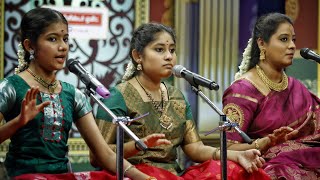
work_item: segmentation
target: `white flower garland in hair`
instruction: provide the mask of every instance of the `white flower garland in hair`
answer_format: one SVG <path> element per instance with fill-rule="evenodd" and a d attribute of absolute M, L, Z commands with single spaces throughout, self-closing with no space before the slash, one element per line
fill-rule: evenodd
<path fill-rule="evenodd" d="M 131 62 L 133 61 L 130 61 L 127 66 L 126 70 L 122 78 L 122 82 L 127 81 L 132 78 L 133 74 L 135 73 L 136 69 L 135 65 Z"/>
<path fill-rule="evenodd" d="M 19 73 L 28 67 L 28 63 L 24 60 L 25 52 L 23 48 L 21 41 L 18 45 L 18 50 L 17 54 L 18 58 L 18 66 L 19 67 L 15 68 L 15 74 L 18 74 Z"/>
<path fill-rule="evenodd" d="M 252 39 L 251 37 L 248 41 L 247 47 L 245 49 L 243 53 L 242 60 L 242 61 L 239 67 L 239 71 L 235 74 L 235 80 L 239 79 L 240 77 L 241 76 L 249 70 L 249 65 L 251 57 L 251 53 L 252 45 Z"/>

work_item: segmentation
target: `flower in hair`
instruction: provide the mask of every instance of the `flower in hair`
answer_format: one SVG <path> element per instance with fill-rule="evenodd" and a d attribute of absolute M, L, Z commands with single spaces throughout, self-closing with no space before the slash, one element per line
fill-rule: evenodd
<path fill-rule="evenodd" d="M 131 77 L 132 79 L 132 77 L 135 72 L 136 68 L 134 64 L 133 64 L 131 60 L 128 64 L 124 74 L 122 78 L 122 82 L 125 81 L 129 80 Z"/>
<path fill-rule="evenodd" d="M 251 57 L 250 53 L 251 55 L 252 43 L 252 39 L 251 37 L 248 41 L 247 47 L 245 49 L 243 53 L 242 60 L 242 61 L 239 67 L 239 71 L 236 73 L 235 78 L 236 79 L 237 79 L 249 70 L 249 66 Z"/>
<path fill-rule="evenodd" d="M 23 48 L 21 41 L 18 45 L 18 50 L 17 54 L 18 58 L 18 66 L 19 67 L 15 68 L 15 74 L 17 74 L 21 72 L 22 71 L 27 68 L 28 64 L 24 59 L 25 53 L 25 52 Z"/>

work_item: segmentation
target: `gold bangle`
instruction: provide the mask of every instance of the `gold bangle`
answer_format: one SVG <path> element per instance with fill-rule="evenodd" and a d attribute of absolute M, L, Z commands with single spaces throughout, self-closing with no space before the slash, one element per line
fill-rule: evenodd
<path fill-rule="evenodd" d="M 256 149 L 259 150 L 260 150 L 260 147 L 258 143 L 259 138 L 255 140 L 254 143 Z"/>
<path fill-rule="evenodd" d="M 215 160 L 217 160 L 217 153 L 220 149 L 220 147 L 218 148 L 216 148 L 213 153 L 212 155 L 212 159 Z"/>
<path fill-rule="evenodd" d="M 130 165 L 125 169 L 123 174 L 126 175 L 126 174 L 131 168 L 135 168 L 135 166 L 131 164 L 132 165 Z"/>
<path fill-rule="evenodd" d="M 156 178 L 152 176 L 150 176 L 145 180 L 156 180 Z"/>

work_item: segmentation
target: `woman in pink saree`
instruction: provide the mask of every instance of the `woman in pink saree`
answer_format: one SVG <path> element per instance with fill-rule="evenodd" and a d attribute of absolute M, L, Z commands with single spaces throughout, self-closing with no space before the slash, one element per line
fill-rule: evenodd
<path fill-rule="evenodd" d="M 266 163 L 263 168 L 269 174 L 272 179 L 320 179 L 320 158 L 319 154 L 320 150 L 319 144 L 320 144 L 319 126 L 320 122 L 320 112 L 319 108 L 320 100 L 313 94 L 301 83 L 292 77 L 288 77 L 283 70 L 292 64 L 293 55 L 296 49 L 295 42 L 295 34 L 292 21 L 289 17 L 279 13 L 273 13 L 261 17 L 257 20 L 253 32 L 253 37 L 249 40 L 248 45 L 243 54 L 243 61 L 239 67 L 240 71 L 236 75 L 236 81 L 224 92 L 223 101 L 223 110 L 229 119 L 238 123 L 240 128 L 255 140 L 252 144 L 245 144 L 237 132 L 231 131 L 227 133 L 229 149 L 238 150 L 244 150 L 254 148 L 261 150 L 266 161 Z"/>

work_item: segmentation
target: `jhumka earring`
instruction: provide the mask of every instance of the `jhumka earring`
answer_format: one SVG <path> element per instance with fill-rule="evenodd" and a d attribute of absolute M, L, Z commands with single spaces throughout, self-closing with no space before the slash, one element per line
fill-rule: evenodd
<path fill-rule="evenodd" d="M 266 54 L 265 56 L 266 50 L 265 49 L 261 49 L 260 52 L 260 60 L 263 61 L 266 59 Z"/>
<path fill-rule="evenodd" d="M 137 64 L 137 68 L 135 68 L 139 71 L 143 70 L 142 69 L 142 65 L 141 64 Z"/>
<path fill-rule="evenodd" d="M 34 50 L 30 50 L 29 52 L 30 54 L 29 59 L 30 61 L 34 60 Z"/>

